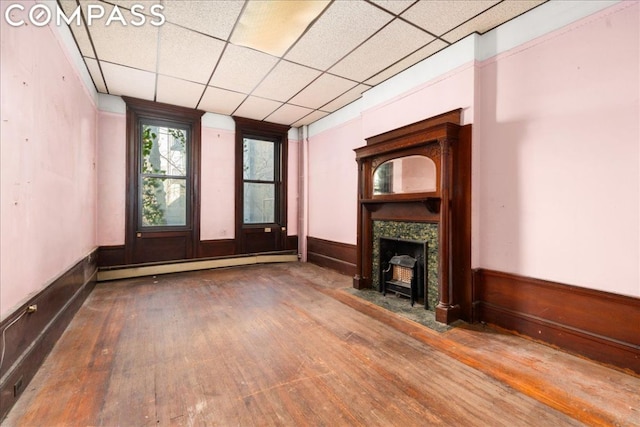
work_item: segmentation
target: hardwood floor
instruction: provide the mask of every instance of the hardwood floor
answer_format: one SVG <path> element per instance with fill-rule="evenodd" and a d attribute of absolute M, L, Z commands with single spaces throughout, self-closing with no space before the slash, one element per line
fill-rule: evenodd
<path fill-rule="evenodd" d="M 146 425 L 291 426 L 422 426 L 426 425 L 507 426 L 640 425 L 640 378 L 483 325 L 464 325 L 440 334 L 347 293 L 352 278 L 310 264 L 290 263 L 224 269 L 133 279 L 98 284 L 2 425 L 11 426 L 142 426 Z"/>

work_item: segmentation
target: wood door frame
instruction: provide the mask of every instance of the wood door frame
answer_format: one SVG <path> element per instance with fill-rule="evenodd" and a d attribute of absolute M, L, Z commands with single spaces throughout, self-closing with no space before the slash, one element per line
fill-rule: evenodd
<path fill-rule="evenodd" d="M 277 140 L 280 144 L 280 164 L 281 182 L 277 190 L 280 194 L 277 208 L 280 212 L 276 217 L 276 225 L 287 228 L 287 203 L 288 137 L 290 126 L 233 116 L 236 125 L 235 134 L 235 169 L 236 173 L 235 186 L 235 230 L 236 254 L 246 253 L 243 235 L 244 222 L 243 217 L 243 149 L 243 136 L 263 137 L 269 140 Z M 286 249 L 286 229 L 280 245 L 281 249 Z M 258 224 L 255 228 L 264 227 L 264 224 Z"/>
<path fill-rule="evenodd" d="M 201 164 L 201 117 L 206 112 L 198 110 L 123 96 L 126 106 L 126 136 L 127 140 L 126 153 L 126 174 L 125 263 L 129 265 L 134 263 L 134 252 L 135 234 L 138 228 L 136 209 L 138 195 L 136 189 L 138 166 L 137 162 L 139 158 L 137 139 L 138 122 L 142 117 L 154 120 L 165 120 L 188 125 L 191 129 L 191 153 L 189 157 L 191 191 L 188 196 L 190 207 L 190 214 L 188 218 L 192 227 L 192 238 L 191 247 L 187 248 L 192 258 L 198 257 L 200 238 L 200 186 Z"/>

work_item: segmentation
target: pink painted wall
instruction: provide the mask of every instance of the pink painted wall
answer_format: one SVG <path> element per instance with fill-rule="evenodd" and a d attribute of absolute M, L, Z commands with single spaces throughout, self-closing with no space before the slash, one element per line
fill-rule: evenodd
<path fill-rule="evenodd" d="M 309 138 L 308 155 L 309 160 L 308 169 L 308 230 L 309 236 L 317 238 L 350 244 L 356 244 L 357 208 L 357 165 L 353 149 L 362 146 L 365 142 L 362 136 L 362 124 L 360 120 L 353 120 Z"/>
<path fill-rule="evenodd" d="M 235 135 L 233 131 L 215 129 L 202 127 L 201 188 L 201 240 L 230 239 L 234 238 L 235 230 Z"/>
<path fill-rule="evenodd" d="M 126 163 L 126 116 L 122 114 L 112 113 L 100 111 L 98 115 L 98 231 L 98 246 L 120 245 L 124 244 L 125 239 Z"/>
<path fill-rule="evenodd" d="M 0 90 L 1 94 L 0 115 L 1 202 L 0 221 L 0 317 L 5 317 L 58 276 L 92 251 L 96 246 L 96 107 L 51 28 L 30 25 L 17 28 L 8 26 L 3 18 L 0 23 Z M 10 2 L 0 2 L 2 17 Z"/>
<path fill-rule="evenodd" d="M 483 63 L 479 71 L 480 105 L 476 117 L 481 123 L 475 142 L 481 148 L 475 162 L 479 169 L 480 180 L 474 183 L 479 189 L 479 263 L 481 267 L 628 295 L 640 296 L 639 140 L 640 12 L 638 2 L 623 2 L 618 5 Z"/>
<path fill-rule="evenodd" d="M 298 155 L 299 157 L 300 141 L 290 140 L 288 142 L 288 172 L 287 189 L 288 193 L 287 206 L 287 236 L 294 236 L 298 234 L 298 216 L 299 174 Z"/>
<path fill-rule="evenodd" d="M 368 109 L 362 113 L 362 120 L 363 136 L 367 138 L 459 108 L 463 108 L 463 124 L 473 123 L 474 107 L 474 78 L 475 70 L 474 63 L 470 62 L 394 98 L 384 103 Z"/>

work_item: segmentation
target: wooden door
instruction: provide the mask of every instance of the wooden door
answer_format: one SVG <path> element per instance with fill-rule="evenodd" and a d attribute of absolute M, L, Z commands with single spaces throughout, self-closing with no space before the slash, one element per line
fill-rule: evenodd
<path fill-rule="evenodd" d="M 279 251 L 286 249 L 286 199 L 287 195 L 286 188 L 287 131 L 289 127 L 239 118 L 235 118 L 236 122 L 236 236 L 238 253 L 259 253 Z"/>
<path fill-rule="evenodd" d="M 127 98 L 128 110 L 127 130 L 128 134 L 127 219 L 125 250 L 127 264 L 135 264 L 196 258 L 199 241 L 199 195 L 198 186 L 200 147 L 200 112 L 181 108 Z"/>

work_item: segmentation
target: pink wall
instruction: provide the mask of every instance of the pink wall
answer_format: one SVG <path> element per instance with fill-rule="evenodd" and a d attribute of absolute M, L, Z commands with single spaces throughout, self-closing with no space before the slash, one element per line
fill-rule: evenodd
<path fill-rule="evenodd" d="M 96 245 L 96 107 L 51 28 L 30 25 L 17 28 L 8 26 L 3 18 L 0 23 L 0 54 L 1 114 L 0 137 L 1 179 L 0 316 L 4 317 L 93 250 Z M 0 2 L 3 17 L 9 2 Z"/>
<path fill-rule="evenodd" d="M 363 137 L 367 138 L 459 108 L 463 109 L 463 124 L 473 123 L 474 101 L 474 76 L 475 70 L 474 63 L 470 62 L 456 69 L 396 97 L 382 104 L 366 110 L 362 114 Z"/>
<path fill-rule="evenodd" d="M 229 239 L 234 238 L 235 230 L 235 135 L 233 131 L 215 129 L 202 127 L 202 149 L 201 168 L 202 172 L 201 189 L 201 240 L 218 239 Z"/>
<path fill-rule="evenodd" d="M 360 120 L 353 120 L 310 138 L 308 153 L 309 162 L 308 171 L 308 230 L 309 236 L 334 241 L 350 244 L 356 244 L 357 206 L 357 166 L 353 149 L 362 146 L 365 142 L 362 137 L 362 124 Z"/>
<path fill-rule="evenodd" d="M 100 111 L 98 115 L 98 238 L 99 246 L 120 245 L 124 244 L 125 238 L 125 230 L 126 154 L 126 116 L 122 114 L 111 113 Z"/>
<path fill-rule="evenodd" d="M 481 103 L 476 115 L 481 124 L 474 143 L 480 146 L 479 158 L 474 159 L 479 168 L 480 180 L 473 184 L 479 187 L 479 263 L 481 267 L 640 297 L 639 140 L 640 13 L 638 2 L 623 2 L 617 6 L 481 64 L 479 78 Z"/>
<path fill-rule="evenodd" d="M 287 206 L 287 236 L 294 236 L 298 234 L 298 214 L 299 174 L 299 169 L 298 160 L 300 145 L 299 141 L 289 140 L 288 145 L 288 176 L 287 189 L 288 193 Z"/>

